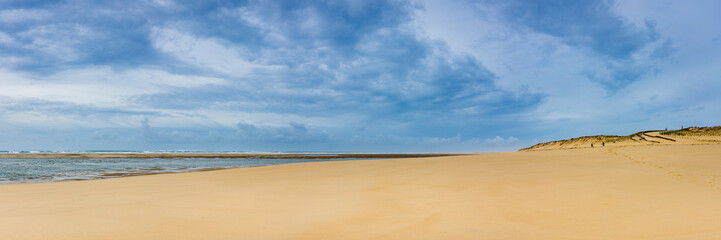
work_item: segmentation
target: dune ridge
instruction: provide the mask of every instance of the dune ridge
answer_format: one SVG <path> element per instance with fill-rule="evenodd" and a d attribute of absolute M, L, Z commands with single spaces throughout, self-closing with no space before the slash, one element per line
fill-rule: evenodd
<path fill-rule="evenodd" d="M 531 151 L 544 150 L 567 149 L 585 148 L 611 146 L 624 146 L 653 145 L 660 144 L 664 145 L 675 144 L 700 144 L 717 143 L 721 142 L 721 126 L 713 127 L 690 127 L 677 130 L 653 130 L 638 132 L 627 136 L 607 135 L 584 136 L 576 138 L 540 143 L 527 148 L 520 149 L 519 151 Z"/>

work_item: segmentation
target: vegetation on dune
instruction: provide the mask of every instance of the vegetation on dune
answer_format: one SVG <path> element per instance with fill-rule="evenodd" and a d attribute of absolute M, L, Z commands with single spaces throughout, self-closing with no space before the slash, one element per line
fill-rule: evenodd
<path fill-rule="evenodd" d="M 627 136 L 607 135 L 603 135 L 587 136 L 563 140 L 540 143 L 530 147 L 521 149 L 518 151 L 549 149 L 570 148 L 589 147 L 593 144 L 597 144 L 603 146 L 604 143 L 629 143 L 633 142 L 640 143 L 654 144 L 666 142 L 676 142 L 676 139 L 670 138 L 673 136 L 721 136 L 721 126 L 717 126 L 715 127 L 690 127 L 679 130 L 671 131 L 648 131 L 638 132 Z M 667 137 L 651 134 L 647 134 L 651 132 L 658 132 L 662 135 L 669 136 Z"/>
<path fill-rule="evenodd" d="M 717 126 L 713 127 L 690 127 L 678 130 L 672 131 L 666 131 L 661 133 L 662 135 L 681 136 L 721 136 L 721 126 Z"/>
<path fill-rule="evenodd" d="M 558 146 L 569 145 L 584 142 L 607 143 L 613 143 L 632 140 L 632 136 L 640 134 L 641 133 L 637 133 L 632 135 L 627 136 L 609 135 L 603 135 L 585 136 L 576 138 L 540 143 L 530 147 L 521 149 L 519 151 L 529 150 L 542 148 L 556 145 Z"/>

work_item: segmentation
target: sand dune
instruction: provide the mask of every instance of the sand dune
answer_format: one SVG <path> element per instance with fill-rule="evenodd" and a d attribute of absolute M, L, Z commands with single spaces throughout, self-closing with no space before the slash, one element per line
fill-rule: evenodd
<path fill-rule="evenodd" d="M 521 149 L 521 151 L 554 150 L 557 149 L 569 149 L 586 148 L 608 146 L 628 146 L 651 145 L 672 145 L 721 143 L 721 127 L 690 127 L 674 131 L 646 131 L 640 132 L 626 136 L 606 135 L 587 136 L 563 140 L 540 143 L 527 148 Z"/>
<path fill-rule="evenodd" d="M 485 154 L 445 157 L 308 163 L 188 173 L 143 176 L 87 181 L 0 185 L 0 239 L 649 239 L 720 239 L 721 232 L 721 145 L 653 145 Z"/>

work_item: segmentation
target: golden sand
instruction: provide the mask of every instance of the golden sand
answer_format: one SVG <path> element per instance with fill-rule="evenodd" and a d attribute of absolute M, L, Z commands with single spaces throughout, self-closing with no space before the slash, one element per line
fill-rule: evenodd
<path fill-rule="evenodd" d="M 200 172 L 142 176 L 86 181 L 43 183 L 0 184 L 0 239 L 649 239 L 721 239 L 721 145 L 678 145 L 612 147 L 486 154 L 427 158 L 306 163 Z"/>

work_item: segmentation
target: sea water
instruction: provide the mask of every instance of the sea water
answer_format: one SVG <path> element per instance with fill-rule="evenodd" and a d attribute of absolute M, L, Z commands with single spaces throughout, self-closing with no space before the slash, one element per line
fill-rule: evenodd
<path fill-rule="evenodd" d="M 123 176 L 178 172 L 186 172 L 214 169 L 246 167 L 304 162 L 334 161 L 351 159 L 258 159 L 236 158 L 141 158 L 79 159 L 20 159 L 10 158 L 8 159 L 0 159 L 0 183 L 37 182 L 42 182 L 72 180 L 82 180 L 117 177 Z"/>

